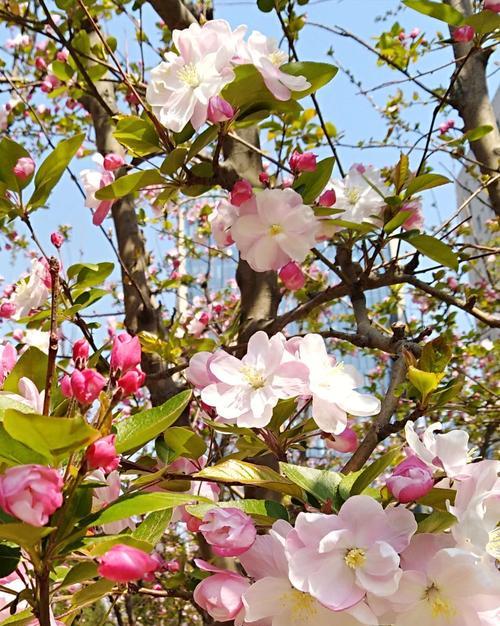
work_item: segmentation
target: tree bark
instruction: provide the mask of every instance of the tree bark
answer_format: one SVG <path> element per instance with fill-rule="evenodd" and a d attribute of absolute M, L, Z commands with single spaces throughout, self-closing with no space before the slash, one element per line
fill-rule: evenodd
<path fill-rule="evenodd" d="M 492 131 L 475 141 L 471 142 L 471 148 L 476 159 L 480 164 L 481 173 L 490 177 L 498 171 L 500 152 L 500 136 L 496 116 L 489 96 L 487 82 L 487 64 L 491 51 L 478 50 L 472 53 L 459 74 L 452 91 L 450 100 L 463 120 L 465 132 L 475 129 L 479 126 L 488 125 L 492 127 Z M 500 180 L 488 184 L 487 190 L 493 211 L 500 216 Z M 445 0 L 446 3 L 467 16 L 473 14 L 473 8 L 471 0 Z M 463 58 L 468 54 L 473 44 L 457 42 L 453 44 L 454 55 L 458 66 Z M 452 36 L 454 28 L 450 26 L 450 32 Z"/>

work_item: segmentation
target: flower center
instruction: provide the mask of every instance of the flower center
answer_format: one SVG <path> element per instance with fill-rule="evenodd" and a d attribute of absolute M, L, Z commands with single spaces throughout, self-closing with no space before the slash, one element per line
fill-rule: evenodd
<path fill-rule="evenodd" d="M 359 189 L 354 187 L 347 189 L 346 196 L 348 201 L 351 205 L 355 205 L 358 201 L 361 195 L 361 193 Z"/>
<path fill-rule="evenodd" d="M 285 63 L 288 59 L 288 58 L 286 53 L 280 50 L 276 50 L 274 51 L 268 55 L 268 59 L 269 59 L 271 63 L 277 67 L 279 67 Z"/>
<path fill-rule="evenodd" d="M 307 620 L 313 618 L 317 612 L 317 607 L 315 599 L 309 594 L 294 589 L 287 593 L 287 598 L 288 602 L 287 602 L 292 610 L 291 613 L 295 618 L 294 623 L 303 623 Z"/>
<path fill-rule="evenodd" d="M 275 236 L 282 233 L 284 229 L 283 229 L 282 225 L 278 224 L 272 224 L 269 228 L 269 233 L 271 236 Z"/>
<path fill-rule="evenodd" d="M 249 366 L 245 366 L 242 370 L 246 380 L 251 387 L 256 390 L 263 388 L 266 384 L 266 378 L 263 373 L 256 369 Z"/>
<path fill-rule="evenodd" d="M 188 86 L 192 88 L 198 87 L 201 81 L 196 67 L 193 63 L 189 63 L 180 68 L 177 72 L 178 78 Z"/>
<path fill-rule="evenodd" d="M 446 599 L 443 596 L 435 585 L 432 585 L 426 589 L 425 598 L 430 604 L 431 608 L 431 613 L 434 618 L 440 618 L 442 617 L 448 620 L 452 618 L 456 613 L 455 607 Z"/>
<path fill-rule="evenodd" d="M 346 565 L 352 569 L 356 569 L 364 564 L 366 558 L 366 554 L 364 549 L 358 548 L 354 548 L 349 550 L 348 550 L 344 558 Z"/>

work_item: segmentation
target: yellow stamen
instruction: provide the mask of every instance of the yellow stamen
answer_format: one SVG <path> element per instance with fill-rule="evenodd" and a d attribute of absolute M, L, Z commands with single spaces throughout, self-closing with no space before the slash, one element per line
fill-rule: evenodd
<path fill-rule="evenodd" d="M 348 551 L 345 556 L 344 560 L 347 566 L 353 569 L 355 569 L 362 566 L 366 559 L 366 554 L 364 549 L 358 548 L 353 548 Z"/>

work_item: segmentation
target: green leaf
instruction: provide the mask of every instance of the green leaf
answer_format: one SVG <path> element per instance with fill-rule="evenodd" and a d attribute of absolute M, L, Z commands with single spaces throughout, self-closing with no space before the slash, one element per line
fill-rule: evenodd
<path fill-rule="evenodd" d="M 351 230 L 358 231 L 363 234 L 366 234 L 373 231 L 377 230 L 377 226 L 373 224 L 366 222 L 357 223 L 341 219 L 333 219 L 329 220 L 325 220 L 323 223 L 329 224 L 343 228 Z"/>
<path fill-rule="evenodd" d="M 298 176 L 293 185 L 294 190 L 298 192 L 302 197 L 305 204 L 311 204 L 321 193 L 324 188 L 328 183 L 330 179 L 335 161 L 334 157 L 328 157 L 318 163 L 315 172 L 303 172 Z"/>
<path fill-rule="evenodd" d="M 166 182 L 157 169 L 148 169 L 135 172 L 118 178 L 111 184 L 101 188 L 95 193 L 95 197 L 100 200 L 108 200 L 120 198 L 144 188 L 150 185 L 160 185 Z"/>
<path fill-rule="evenodd" d="M 82 519 L 78 525 L 79 527 L 98 526 L 121 520 L 136 515 L 140 515 L 157 511 L 168 509 L 191 502 L 199 500 L 206 501 L 206 498 L 199 496 L 190 494 L 171 492 L 158 492 L 154 493 L 140 493 L 123 496 L 115 501 L 105 508 L 98 512 Z"/>
<path fill-rule="evenodd" d="M 161 165 L 160 170 L 163 174 L 171 176 L 180 168 L 185 164 L 186 158 L 188 154 L 188 149 L 180 147 L 176 147 L 167 156 Z"/>
<path fill-rule="evenodd" d="M 428 493 L 417 500 L 417 504 L 428 506 L 438 510 L 447 512 L 447 502 L 453 505 L 456 497 L 456 491 L 452 489 L 439 488 L 435 487 Z"/>
<path fill-rule="evenodd" d="M 451 513 L 443 511 L 433 511 L 432 513 L 424 517 L 418 523 L 417 533 L 435 533 L 442 532 L 450 528 L 457 520 Z"/>
<path fill-rule="evenodd" d="M 104 554 L 116 545 L 121 544 L 134 547 L 148 553 L 151 552 L 154 546 L 149 542 L 141 540 L 130 534 L 126 533 L 122 533 L 117 535 L 108 535 L 82 538 L 82 550 L 86 550 L 92 557 L 97 557 Z"/>
<path fill-rule="evenodd" d="M 74 70 L 69 63 L 56 60 L 51 63 L 51 73 L 55 75 L 58 79 L 66 83 L 72 78 L 74 74 Z"/>
<path fill-rule="evenodd" d="M 437 2 L 429 0 L 403 0 L 403 4 L 421 13 L 447 23 L 453 26 L 457 26 L 463 23 L 464 17 L 459 11 L 443 2 Z"/>
<path fill-rule="evenodd" d="M 68 278 L 72 279 L 76 277 L 75 282 L 76 283 L 73 287 L 72 290 L 76 297 L 86 289 L 103 283 L 112 272 L 114 268 L 114 264 L 110 262 L 103 262 L 96 264 L 75 264 L 68 268 Z"/>
<path fill-rule="evenodd" d="M 296 399 L 292 398 L 288 398 L 290 399 L 280 400 L 274 408 L 272 418 L 270 423 L 268 427 L 276 432 L 278 432 L 283 423 L 288 419 L 295 413 L 297 408 L 297 404 Z"/>
<path fill-rule="evenodd" d="M 117 435 L 116 440 L 116 448 L 117 452 L 122 453 L 139 447 L 152 440 L 174 423 L 184 410 L 190 401 L 191 395 L 191 390 L 186 390 L 169 399 L 163 404 L 157 407 L 132 415 L 116 424 Z"/>
<path fill-rule="evenodd" d="M 407 198 L 419 192 L 447 184 L 451 182 L 448 178 L 439 174 L 429 173 L 427 174 L 423 174 L 412 179 L 406 187 L 405 198 Z"/>
<path fill-rule="evenodd" d="M 416 389 L 420 392 L 422 401 L 424 403 L 432 392 L 436 390 L 440 382 L 444 375 L 444 373 L 439 373 L 427 372 L 410 365 L 408 368 L 407 377 Z"/>
<path fill-rule="evenodd" d="M 398 212 L 389 222 L 384 225 L 384 229 L 387 233 L 391 233 L 402 225 L 408 218 L 408 217 L 412 215 L 413 211 L 408 211 L 404 210 Z"/>
<path fill-rule="evenodd" d="M 440 264 L 441 264 L 454 270 L 458 270 L 459 262 L 459 258 L 448 245 L 436 238 L 429 235 L 415 233 L 415 234 L 410 233 L 409 235 L 405 237 L 408 242 L 421 253 Z"/>
<path fill-rule="evenodd" d="M 37 208 L 45 204 L 52 190 L 59 181 L 68 165 L 79 149 L 85 137 L 85 133 L 80 133 L 73 137 L 61 141 L 51 153 L 46 158 L 36 172 L 35 179 L 35 189 L 28 203 L 31 209 Z"/>
<path fill-rule="evenodd" d="M 0 621 L 0 626 L 27 626 L 33 623 L 34 619 L 35 619 L 31 609 L 26 609 L 22 611 L 17 612 L 4 620 Z M 14 596 L 11 597 L 14 598 Z"/>
<path fill-rule="evenodd" d="M 106 579 L 102 579 L 85 587 L 73 595 L 71 601 L 72 605 L 81 608 L 86 605 L 96 603 L 101 598 L 109 594 L 114 586 L 114 582 Z"/>
<path fill-rule="evenodd" d="M 279 69 L 294 76 L 303 76 L 307 79 L 311 86 L 305 90 L 298 92 L 293 92 L 292 97 L 296 99 L 300 99 L 317 91 L 323 86 L 329 83 L 336 75 L 338 71 L 337 67 L 327 63 L 315 62 L 293 62 L 282 65 Z"/>
<path fill-rule="evenodd" d="M 0 544 L 0 578 L 5 577 L 14 572 L 17 567 L 20 560 L 21 555 L 21 551 L 19 547 L 4 544 Z"/>
<path fill-rule="evenodd" d="M 302 489 L 270 468 L 234 459 L 230 459 L 214 466 L 207 467 L 200 471 L 195 476 L 209 479 L 217 482 L 228 483 L 236 483 L 267 488 L 271 490 L 301 498 L 303 498 L 303 494 Z"/>
<path fill-rule="evenodd" d="M 465 19 L 465 23 L 473 27 L 477 34 L 482 35 L 495 32 L 494 31 L 500 28 L 500 16 L 499 14 L 489 10 L 484 10 L 480 12 L 472 14 Z"/>
<path fill-rule="evenodd" d="M 92 427 L 81 417 L 70 418 L 49 416 L 33 414 L 26 414 L 10 409 L 5 412 L 4 423 L 5 429 L 10 436 L 49 458 L 52 457 L 57 461 L 64 457 L 70 452 L 88 445 L 100 437 L 100 432 Z"/>
<path fill-rule="evenodd" d="M 48 457 L 38 453 L 26 446 L 21 442 L 11 437 L 6 431 L 2 424 L 0 427 L 0 459 L 10 465 L 40 464 L 42 465 L 47 463 Z"/>
<path fill-rule="evenodd" d="M 117 141 L 123 145 L 133 154 L 137 156 L 143 156 L 155 153 L 160 151 L 160 145 L 157 132 L 153 125 L 148 119 L 144 119 L 136 116 L 119 116 L 117 125 L 113 134 Z"/>
<path fill-rule="evenodd" d="M 341 481 L 341 475 L 331 470 L 321 470 L 284 463 L 280 463 L 280 469 L 282 473 L 294 483 L 315 497 L 321 502 L 333 501 L 339 485 Z"/>
<path fill-rule="evenodd" d="M 275 1 L 273 0 L 257 0 L 257 5 L 260 11 L 267 13 L 269 13 L 273 11 L 275 7 Z"/>
<path fill-rule="evenodd" d="M 178 457 L 184 457 L 197 459 L 205 453 L 206 449 L 205 441 L 197 434 L 188 428 L 180 427 L 172 427 L 165 431 L 163 437 L 166 444 L 172 452 L 172 457 L 171 461 Z"/>
<path fill-rule="evenodd" d="M 467 139 L 470 143 L 478 140 L 490 133 L 494 128 L 490 125 L 481 125 L 477 127 L 468 131 L 464 134 L 462 138 Z"/>
<path fill-rule="evenodd" d="M 186 510 L 192 515 L 202 519 L 206 513 L 216 507 L 229 508 L 236 508 L 242 510 L 253 518 L 256 524 L 263 526 L 270 526 L 278 519 L 283 519 L 288 521 L 288 514 L 286 508 L 279 503 L 271 500 L 263 500 L 246 499 L 242 500 L 234 500 L 225 502 L 197 504 L 198 505 L 187 505 Z"/>
<path fill-rule="evenodd" d="M 96 563 L 92 561 L 78 563 L 70 569 L 61 583 L 61 587 L 65 587 L 87 581 L 98 576 Z"/>
<path fill-rule="evenodd" d="M 198 154 L 210 143 L 215 140 L 218 135 L 218 128 L 215 124 L 207 128 L 194 139 L 189 149 L 188 155 L 187 159 L 189 160 Z"/>
<path fill-rule="evenodd" d="M 400 448 L 398 447 L 386 453 L 363 470 L 355 480 L 350 490 L 350 496 L 361 494 L 363 491 L 399 457 L 401 453 Z"/>
<path fill-rule="evenodd" d="M 23 189 L 31 182 L 33 175 L 29 176 L 26 180 L 22 180 L 16 177 L 12 171 L 19 158 L 31 157 L 25 148 L 8 137 L 4 137 L 0 142 L 0 160 L 1 164 L 0 171 L 0 182 L 4 183 L 6 188 L 16 192 Z"/>
<path fill-rule="evenodd" d="M 155 546 L 161 539 L 170 522 L 172 515 L 172 509 L 167 509 L 162 511 L 157 511 L 150 513 L 140 525 L 136 529 L 133 533 L 134 537 L 140 540 L 146 541 Z"/>
<path fill-rule="evenodd" d="M 0 524 L 0 540 L 2 540 L 14 543 L 28 550 L 32 549 L 41 539 L 49 535 L 55 529 L 51 527 L 36 527 L 22 523 L 7 523 L 5 524 Z"/>
<path fill-rule="evenodd" d="M 37 348 L 32 346 L 27 349 L 18 360 L 15 366 L 6 379 L 3 386 L 3 390 L 14 393 L 19 393 L 19 389 L 18 385 L 20 378 L 25 377 L 30 379 L 36 386 L 39 391 L 42 391 L 45 387 L 48 358 L 46 354 L 42 352 Z"/>

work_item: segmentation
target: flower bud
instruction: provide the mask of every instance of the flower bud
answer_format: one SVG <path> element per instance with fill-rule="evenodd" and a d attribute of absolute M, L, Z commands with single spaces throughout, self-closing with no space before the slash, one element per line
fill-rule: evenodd
<path fill-rule="evenodd" d="M 268 173 L 264 171 L 260 172 L 258 177 L 260 182 L 266 186 L 268 186 L 270 182 L 270 177 Z"/>
<path fill-rule="evenodd" d="M 326 438 L 326 446 L 329 448 L 342 453 L 350 453 L 355 451 L 358 447 L 359 441 L 356 433 L 351 427 L 346 427 L 342 433 L 338 435 L 331 435 L 331 437 Z"/>
<path fill-rule="evenodd" d="M 144 384 L 146 377 L 145 373 L 138 368 L 134 368 L 136 369 L 130 370 L 121 376 L 118 380 L 118 385 L 122 391 L 125 396 L 129 396 L 135 394 Z"/>
<path fill-rule="evenodd" d="M 130 335 L 126 332 L 117 335 L 114 339 L 110 361 L 111 370 L 115 372 L 119 370 L 122 374 L 137 367 L 141 361 L 141 346 L 138 337 Z"/>
<path fill-rule="evenodd" d="M 434 486 L 433 474 L 429 467 L 416 456 L 412 455 L 407 458 L 394 469 L 393 473 L 388 479 L 386 484 L 389 491 L 398 502 L 405 504 L 413 501 L 426 495 Z"/>
<path fill-rule="evenodd" d="M 298 151 L 294 151 L 291 156 L 289 162 L 291 168 L 293 172 L 297 173 L 302 172 L 314 172 L 316 169 L 316 155 L 311 152 L 299 153 Z"/>
<path fill-rule="evenodd" d="M 484 9 L 489 10 L 493 12 L 500 13 L 500 1 L 498 0 L 484 0 Z"/>
<path fill-rule="evenodd" d="M 474 38 L 475 32 L 474 28 L 469 25 L 465 25 L 458 27 L 453 30 L 453 38 L 455 42 L 470 42 Z"/>
<path fill-rule="evenodd" d="M 247 551 L 255 542 L 256 534 L 255 526 L 251 517 L 239 509 L 231 507 L 224 508 L 215 507 L 206 513 L 199 528 L 205 539 L 212 547 L 214 553 L 221 557 L 232 556 L 237 556 Z"/>
<path fill-rule="evenodd" d="M 85 456 L 89 469 L 100 469 L 105 473 L 109 473 L 118 468 L 120 461 L 120 455 L 117 454 L 115 446 L 116 435 L 112 434 L 100 439 L 91 444 L 88 448 Z"/>
<path fill-rule="evenodd" d="M 22 181 L 27 180 L 33 173 L 35 169 L 35 162 L 29 157 L 20 157 L 17 161 L 12 171 L 17 178 Z"/>
<path fill-rule="evenodd" d="M 319 206 L 328 207 L 335 205 L 336 201 L 336 193 L 334 189 L 330 189 L 323 192 L 318 199 Z"/>
<path fill-rule="evenodd" d="M 80 404 L 89 404 L 95 401 L 106 384 L 106 380 L 98 371 L 91 369 L 85 369 L 83 370 L 75 370 L 71 376 L 71 386 L 73 394 Z"/>
<path fill-rule="evenodd" d="M 0 318 L 10 319 L 16 312 L 16 305 L 12 302 L 7 301 L 0 304 Z"/>
<path fill-rule="evenodd" d="M 58 249 L 61 247 L 64 242 L 65 238 L 64 237 L 61 233 L 57 232 L 53 232 L 50 236 L 51 243 Z"/>
<path fill-rule="evenodd" d="M 157 570 L 159 566 L 159 561 L 145 552 L 134 547 L 121 544 L 115 545 L 102 556 L 98 559 L 99 563 L 98 571 L 99 575 L 110 580 L 121 583 L 125 583 L 141 579 Z"/>
<path fill-rule="evenodd" d="M 88 359 L 90 350 L 90 346 L 85 338 L 81 338 L 73 343 L 73 348 L 72 355 L 75 362 L 83 362 L 85 363 Z"/>
<path fill-rule="evenodd" d="M 234 117 L 235 112 L 232 106 L 225 99 L 220 96 L 214 96 L 209 99 L 207 118 L 213 123 L 218 123 L 230 120 Z"/>
<path fill-rule="evenodd" d="M 109 171 L 113 171 L 122 167 L 125 163 L 124 158 L 120 155 L 116 153 L 108 153 L 104 158 L 103 162 L 103 166 L 105 170 Z"/>
<path fill-rule="evenodd" d="M 56 57 L 57 60 L 64 63 L 65 62 L 67 61 L 69 57 L 69 53 L 68 50 L 61 50 L 57 52 Z"/>
<path fill-rule="evenodd" d="M 71 380 L 70 375 L 66 374 L 60 379 L 59 383 L 61 391 L 64 397 L 68 398 L 72 398 L 73 396 L 73 392 L 71 384 Z"/>
<path fill-rule="evenodd" d="M 215 621 L 220 622 L 230 621 L 234 620 L 243 609 L 242 595 L 248 589 L 249 583 L 247 579 L 233 572 L 217 568 L 197 558 L 194 562 L 203 570 L 215 572 L 213 575 L 206 578 L 195 588 L 193 597 L 195 602 L 211 616 Z"/>
<path fill-rule="evenodd" d="M 245 179 L 241 179 L 236 182 L 233 187 L 230 194 L 230 200 L 231 204 L 238 207 L 245 202 L 249 200 L 253 197 L 253 190 L 251 185 L 249 181 Z"/>
<path fill-rule="evenodd" d="M 295 261 L 291 261 L 284 266 L 283 266 L 279 272 L 279 276 L 285 287 L 290 290 L 293 291 L 300 289 L 304 286 L 305 282 L 305 276 L 300 267 Z"/>
<path fill-rule="evenodd" d="M 35 68 L 41 71 L 45 71 L 47 67 L 47 64 L 44 58 L 42 57 L 36 57 L 35 60 Z"/>

